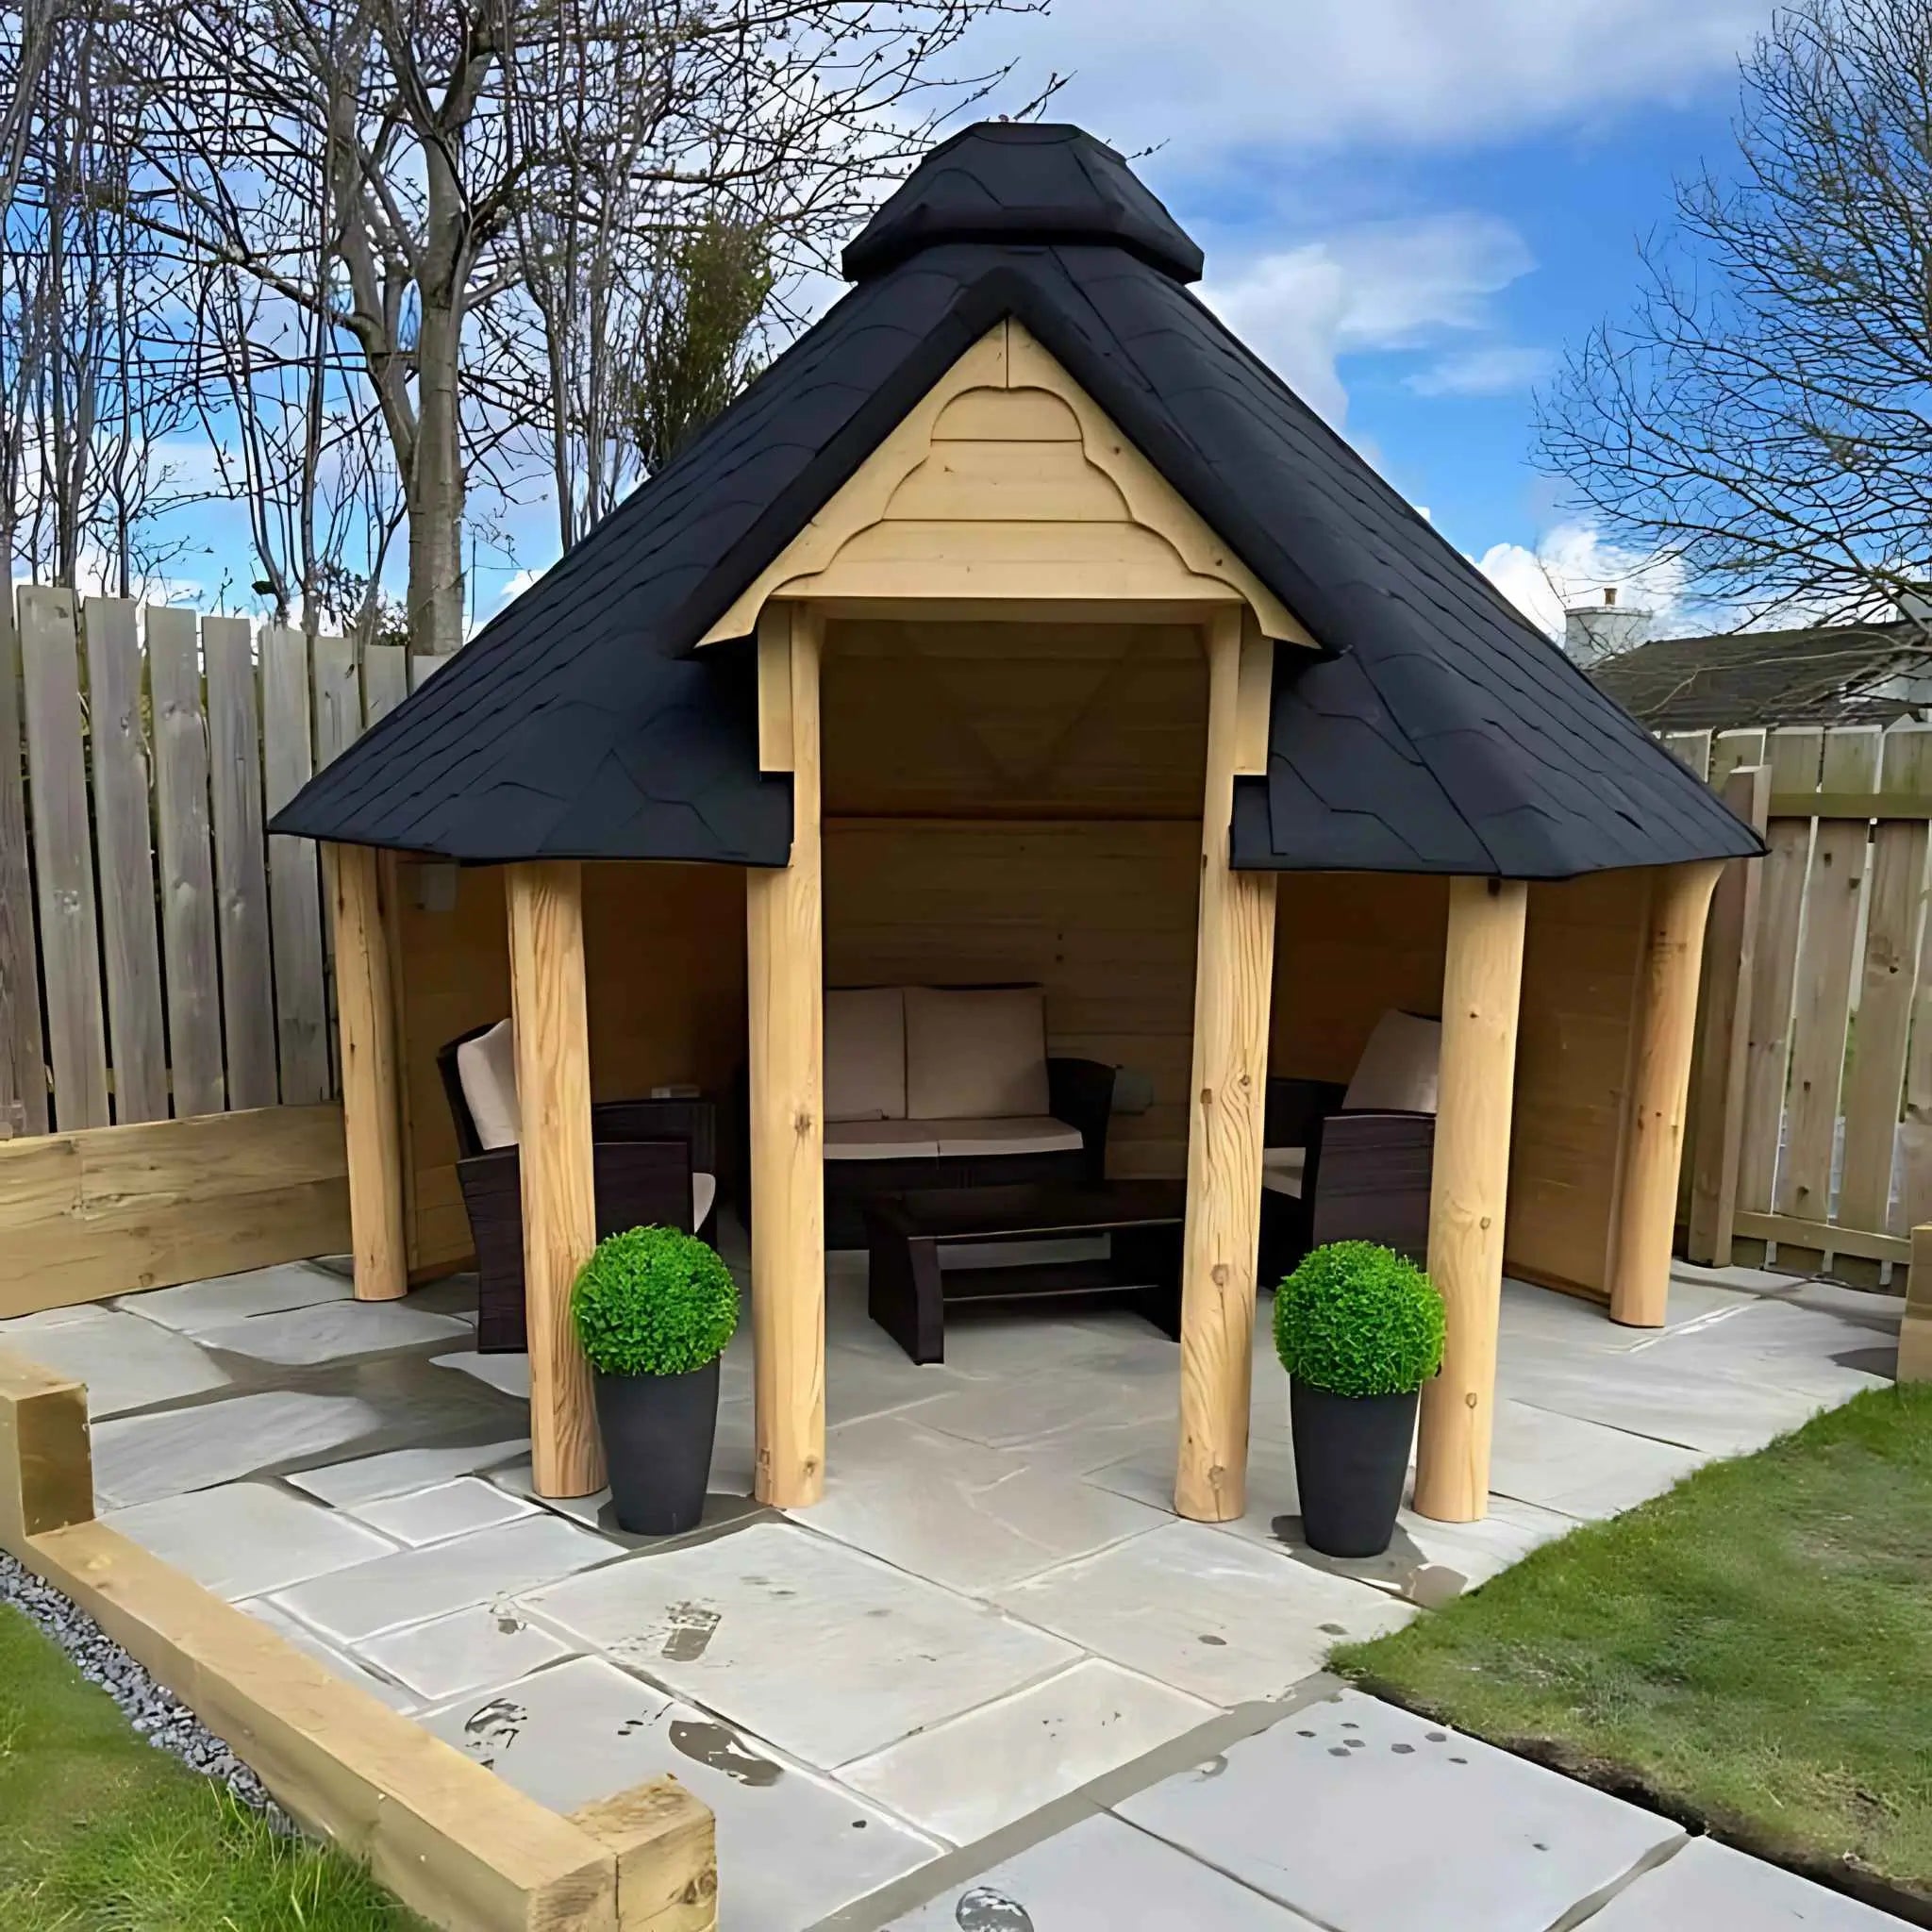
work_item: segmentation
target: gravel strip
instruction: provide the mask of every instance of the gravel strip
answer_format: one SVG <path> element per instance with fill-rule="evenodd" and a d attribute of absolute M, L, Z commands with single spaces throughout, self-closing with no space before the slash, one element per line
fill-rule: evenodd
<path fill-rule="evenodd" d="M 14 1605 L 65 1651 L 88 1680 L 106 1690 L 139 1733 L 153 1746 L 175 1755 L 193 1770 L 224 1784 L 239 1802 L 265 1818 L 275 1829 L 293 1834 L 299 1829 L 276 1805 L 252 1771 L 188 1708 L 61 1593 L 42 1581 L 8 1553 L 0 1550 L 0 1602 Z"/>

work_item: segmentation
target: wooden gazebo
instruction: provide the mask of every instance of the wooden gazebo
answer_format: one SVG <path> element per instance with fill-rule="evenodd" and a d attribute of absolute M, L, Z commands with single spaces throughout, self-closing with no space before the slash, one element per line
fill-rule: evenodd
<path fill-rule="evenodd" d="M 1120 1171 L 1186 1173 L 1178 1509 L 1207 1521 L 1242 1513 L 1267 1072 L 1342 1076 L 1381 1008 L 1440 1009 L 1443 1042 L 1427 1257 L 1450 1310 L 1447 1363 L 1425 1394 L 1416 1502 L 1447 1521 L 1484 1513 L 1503 1268 L 1605 1299 L 1620 1322 L 1663 1320 L 1703 920 L 1721 862 L 1758 851 L 1755 835 L 1591 684 L 1190 293 L 1202 255 L 1115 153 L 1072 126 L 974 125 L 936 149 L 845 252 L 852 290 L 721 418 L 284 809 L 273 829 L 325 841 L 330 853 L 358 1295 L 382 1299 L 464 1247 L 431 1061 L 441 1040 L 514 1008 L 536 1479 L 546 1495 L 586 1494 L 603 1482 L 585 1371 L 566 1320 L 571 1282 L 592 1243 L 591 1090 L 641 1077 L 721 1083 L 748 1067 L 758 1493 L 785 1507 L 813 1502 L 824 1472 L 822 995 L 827 974 L 936 973 L 959 958 L 1048 974 L 1048 1027 L 1110 1058 L 1149 1060 L 1157 1105 L 1110 1155 Z"/>

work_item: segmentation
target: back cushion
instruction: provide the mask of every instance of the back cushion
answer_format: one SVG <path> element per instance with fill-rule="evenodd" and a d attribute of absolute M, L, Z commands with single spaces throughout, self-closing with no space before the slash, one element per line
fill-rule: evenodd
<path fill-rule="evenodd" d="M 1343 1100 L 1344 1110 L 1393 1110 L 1435 1114 L 1438 1108 L 1441 1022 L 1392 1010 L 1383 1014 L 1363 1051 Z"/>
<path fill-rule="evenodd" d="M 912 1119 L 975 1119 L 1046 1115 L 1049 1111 L 1042 988 L 1033 987 L 994 991 L 944 991 L 923 988 L 906 988 L 907 1109 Z"/>
<path fill-rule="evenodd" d="M 899 987 L 848 991 L 828 991 L 824 997 L 824 1118 L 834 1122 L 897 1120 L 907 1118 L 906 1032 L 904 995 Z"/>
<path fill-rule="evenodd" d="M 521 1136 L 520 1106 L 516 1081 L 513 1023 L 508 1019 L 458 1047 L 457 1065 L 459 1082 L 479 1141 L 486 1151 L 519 1144 Z"/>

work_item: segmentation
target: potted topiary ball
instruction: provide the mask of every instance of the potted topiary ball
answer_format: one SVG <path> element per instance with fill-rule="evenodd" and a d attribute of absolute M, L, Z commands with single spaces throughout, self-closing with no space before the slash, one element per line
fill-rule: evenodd
<path fill-rule="evenodd" d="M 578 1274 L 571 1302 L 576 1333 L 594 1374 L 595 1396 L 616 1520 L 625 1530 L 646 1535 L 675 1534 L 696 1526 L 703 1512 L 716 1426 L 720 1358 L 738 1324 L 738 1290 L 723 1260 L 706 1241 L 675 1229 L 652 1225 L 616 1234 L 600 1242 Z"/>
<path fill-rule="evenodd" d="M 1389 1249 L 1368 1241 L 1339 1241 L 1313 1250 L 1280 1286 L 1274 1304 L 1277 1352 L 1291 1377 L 1291 1435 L 1306 1541 L 1315 1550 L 1342 1558 L 1379 1555 L 1391 1541 L 1409 1457 L 1420 1389 L 1441 1365 L 1445 1314 L 1441 1297 L 1422 1269 Z"/>

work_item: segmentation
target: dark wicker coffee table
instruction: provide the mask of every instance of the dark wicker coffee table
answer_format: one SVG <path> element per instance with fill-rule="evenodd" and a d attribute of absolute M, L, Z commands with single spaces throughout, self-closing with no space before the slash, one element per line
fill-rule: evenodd
<path fill-rule="evenodd" d="M 1172 1340 L 1178 1340 L 1184 1183 L 1143 1179 L 1092 1185 L 1053 1184 L 918 1191 L 873 1197 L 864 1204 L 870 1251 L 869 1312 L 919 1364 L 943 1361 L 946 1305 L 1103 1297 L 1134 1306 Z M 1037 1241 L 1108 1234 L 1110 1255 L 1099 1259 L 940 1269 L 940 1251 L 959 1245 Z"/>

